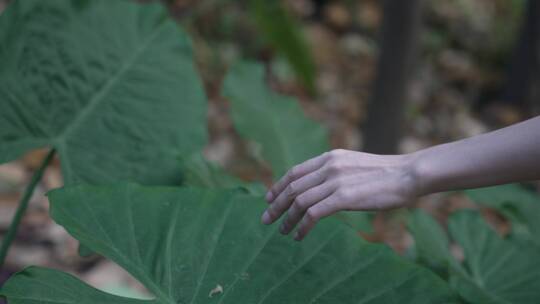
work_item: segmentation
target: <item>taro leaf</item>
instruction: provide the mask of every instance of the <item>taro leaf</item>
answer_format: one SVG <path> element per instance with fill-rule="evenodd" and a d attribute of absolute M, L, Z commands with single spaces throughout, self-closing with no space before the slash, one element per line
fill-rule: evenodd
<path fill-rule="evenodd" d="M 258 64 L 245 62 L 234 66 L 227 76 L 224 85 L 224 95 L 230 99 L 232 116 L 237 131 L 243 136 L 262 145 L 262 157 L 269 162 L 273 170 L 274 177 L 280 177 L 291 167 L 301 162 L 327 151 L 329 147 L 326 130 L 315 122 L 305 117 L 304 113 L 294 98 L 275 93 L 266 86 L 264 78 L 264 67 Z"/>
<path fill-rule="evenodd" d="M 415 248 L 417 256 L 419 262 L 427 265 L 441 275 L 446 276 L 450 266 L 455 268 L 459 267 L 451 255 L 449 249 L 449 240 L 445 232 L 435 220 L 423 210 L 418 209 L 410 213 L 408 224 L 408 228 L 415 240 Z"/>
<path fill-rule="evenodd" d="M 470 211 L 462 211 L 450 216 L 449 229 L 452 236 L 462 247 L 465 258 L 465 264 L 468 270 L 469 278 L 457 276 L 453 282 L 457 291 L 466 299 L 473 303 L 517 303 L 522 304 L 537 303 L 540 298 L 540 251 L 534 246 L 527 246 L 522 243 L 501 239 L 483 220 L 478 212 Z"/>
<path fill-rule="evenodd" d="M 243 62 L 233 67 L 226 78 L 224 85 L 224 95 L 230 99 L 232 116 L 236 128 L 241 135 L 261 145 L 263 158 L 269 162 L 273 170 L 274 177 L 278 178 L 295 165 L 329 150 L 328 136 L 326 131 L 321 125 L 307 118 L 294 98 L 275 93 L 266 86 L 264 78 L 264 69 L 262 65 L 248 62 Z M 365 212 L 341 212 L 338 216 L 357 229 L 367 232 L 371 232 L 371 220 L 369 214 Z"/>
<path fill-rule="evenodd" d="M 465 192 L 472 200 L 480 204 L 496 209 L 512 222 L 512 232 L 516 237 L 527 240 L 531 240 L 540 246 L 540 196 L 532 192 L 517 184 L 504 185 L 470 190 Z"/>
<path fill-rule="evenodd" d="M 146 184 L 175 183 L 178 177 L 178 154 L 190 154 L 201 149 L 206 142 L 205 119 L 206 106 L 204 92 L 192 63 L 192 51 L 187 37 L 174 22 L 166 18 L 166 10 L 159 4 L 143 5 L 123 0 L 94 0 L 81 7 L 76 0 L 15 0 L 0 18 L 0 163 L 13 160 L 29 150 L 47 146 L 55 148 L 60 156 L 63 175 L 67 184 L 79 182 L 104 183 L 115 180 L 131 180 Z"/>
<path fill-rule="evenodd" d="M 182 185 L 196 187 L 203 187 L 213 189 L 229 189 L 240 188 L 244 189 L 249 193 L 255 195 L 263 195 L 266 191 L 264 185 L 254 182 L 246 182 L 228 173 L 222 168 L 215 164 L 207 160 L 199 152 L 190 156 L 181 158 L 181 170 L 183 178 Z"/>
<path fill-rule="evenodd" d="M 314 91 L 315 87 L 314 83 L 315 75 L 315 65 L 309 48 L 300 30 L 300 26 L 287 12 L 282 5 L 281 1 L 253 0 L 248 0 L 250 10 L 255 23 L 265 39 L 279 52 L 286 58 L 297 74 L 310 91 Z"/>
<path fill-rule="evenodd" d="M 403 260 L 386 247 L 361 241 L 350 228 L 335 220 L 323 221 L 303 242 L 298 243 L 277 233 L 277 229 L 260 224 L 259 215 L 266 205 L 261 199 L 246 195 L 238 196 L 236 191 L 189 188 L 145 187 L 129 184 L 104 187 L 80 186 L 55 190 L 50 193 L 52 218 L 85 245 L 122 266 L 144 285 L 157 298 L 149 301 L 130 300 L 106 295 L 61 272 L 36 268 L 30 268 L 12 277 L 0 290 L 0 294 L 6 297 L 10 304 L 32 304 L 41 301 L 51 304 L 92 303 L 235 303 L 447 303 L 452 301 L 453 296 L 445 283 L 428 270 Z"/>

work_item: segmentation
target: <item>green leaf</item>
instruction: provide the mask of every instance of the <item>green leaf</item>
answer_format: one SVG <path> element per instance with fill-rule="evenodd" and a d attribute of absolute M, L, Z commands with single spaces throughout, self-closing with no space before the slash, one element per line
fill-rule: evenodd
<path fill-rule="evenodd" d="M 179 154 L 190 154 L 201 149 L 206 141 L 206 109 L 204 92 L 192 63 L 192 53 L 189 40 L 173 21 L 166 18 L 166 11 L 160 4 L 142 5 L 123 0 L 94 0 L 81 6 L 77 0 L 15 0 L 0 18 L 0 163 L 13 160 L 29 150 L 47 146 L 55 148 L 60 156 L 63 175 L 67 184 L 80 182 L 103 183 L 118 180 L 131 180 L 146 184 L 174 183 L 179 179 L 177 158 Z"/>
<path fill-rule="evenodd" d="M 449 240 L 445 232 L 435 220 L 423 210 L 418 209 L 411 212 L 408 223 L 408 228 L 414 238 L 416 254 L 420 263 L 428 265 L 428 266 L 444 276 L 448 275 L 449 267 L 453 267 L 453 270 L 459 271 L 457 268 L 459 267 L 452 256 L 449 250 Z"/>
<path fill-rule="evenodd" d="M 202 187 L 213 189 L 231 189 L 240 188 L 244 189 L 249 193 L 255 195 L 263 195 L 266 191 L 264 185 L 254 182 L 246 182 L 228 173 L 222 168 L 217 165 L 206 160 L 201 153 L 197 153 L 189 157 L 183 157 L 181 160 L 181 170 L 183 177 L 183 186 Z"/>
<path fill-rule="evenodd" d="M 445 283 L 427 270 L 406 261 L 392 253 L 387 247 L 361 241 L 350 228 L 331 219 L 320 223 L 303 242 L 298 243 L 277 233 L 277 229 L 260 224 L 259 217 L 266 204 L 260 198 L 244 195 L 238 196 L 235 191 L 188 188 L 147 187 L 128 184 L 104 187 L 80 186 L 56 190 L 50 193 L 52 217 L 84 245 L 118 263 L 143 284 L 157 299 L 145 303 L 345 303 L 448 303 L 454 299 Z M 32 304 L 46 300 L 48 304 L 95 303 L 142 303 L 117 297 L 107 297 L 102 293 L 63 273 L 39 268 L 31 268 L 12 277 L 0 290 L 0 294 L 6 297 L 10 304 Z"/>
<path fill-rule="evenodd" d="M 286 58 L 297 74 L 310 91 L 315 91 L 315 65 L 311 53 L 303 35 L 299 29 L 300 25 L 293 19 L 283 7 L 280 1 L 250 0 L 249 3 L 251 13 L 256 24 L 265 39 L 269 43 Z"/>
<path fill-rule="evenodd" d="M 484 221 L 478 212 L 470 211 L 461 211 L 452 215 L 449 224 L 449 229 L 452 236 L 461 246 L 464 252 L 466 266 L 468 270 L 469 278 L 455 277 L 454 282 L 456 289 L 464 298 L 473 303 L 517 303 L 522 304 L 537 303 L 540 298 L 540 250 L 533 246 L 526 246 L 521 243 L 501 239 Z"/>
<path fill-rule="evenodd" d="M 496 209 L 512 222 L 512 233 L 517 237 L 521 239 L 534 241 L 540 247 L 540 196 L 531 191 L 527 190 L 523 187 L 517 184 L 504 185 L 470 190 L 465 192 L 472 200 L 483 205 Z"/>
<path fill-rule="evenodd" d="M 329 146 L 326 129 L 306 117 L 295 99 L 275 93 L 265 85 L 263 66 L 253 63 L 246 62 L 235 65 L 225 79 L 224 88 L 224 95 L 230 99 L 232 116 L 236 128 L 241 135 L 261 145 L 263 158 L 269 162 L 276 178 L 281 176 L 293 166 L 328 150 Z"/>

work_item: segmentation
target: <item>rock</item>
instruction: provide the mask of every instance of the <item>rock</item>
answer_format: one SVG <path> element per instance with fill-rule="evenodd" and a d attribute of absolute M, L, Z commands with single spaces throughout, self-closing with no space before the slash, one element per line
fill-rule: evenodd
<path fill-rule="evenodd" d="M 305 29 L 306 37 L 309 43 L 315 61 L 317 65 L 322 66 L 335 66 L 340 58 L 339 53 L 339 45 L 338 40 L 335 34 L 326 27 L 319 24 L 309 24 Z"/>
<path fill-rule="evenodd" d="M 461 112 L 457 114 L 455 118 L 454 117 L 455 122 L 452 126 L 455 133 L 453 134 L 455 138 L 463 138 L 475 136 L 484 133 L 488 131 L 487 127 L 482 123 L 476 119 L 472 117 L 471 113 L 465 112 Z"/>
<path fill-rule="evenodd" d="M 25 169 L 20 162 L 13 162 L 0 165 L 0 193 L 12 193 L 21 191 L 24 187 L 27 182 L 28 177 Z"/>
<path fill-rule="evenodd" d="M 407 136 L 402 139 L 399 145 L 399 151 L 404 154 L 411 153 L 424 149 L 430 146 L 431 145 L 427 142 L 415 137 L 409 136 Z"/>
<path fill-rule="evenodd" d="M 373 42 L 367 39 L 368 38 L 358 34 L 346 34 L 340 41 L 340 45 L 344 52 L 346 54 L 350 56 L 373 56 L 375 48 Z"/>
<path fill-rule="evenodd" d="M 349 11 L 347 7 L 340 3 L 334 2 L 326 5 L 323 12 L 325 21 L 332 27 L 337 30 L 344 30 L 348 28 L 351 24 L 352 19 Z"/>
<path fill-rule="evenodd" d="M 481 78 L 479 74 L 478 68 L 473 63 L 469 55 L 464 52 L 450 49 L 443 51 L 440 55 L 438 59 L 438 64 L 447 79 L 451 81 L 456 81 L 473 82 L 477 83 Z"/>
<path fill-rule="evenodd" d="M 123 286 L 132 288 L 138 291 L 139 294 L 144 297 L 150 295 L 146 288 L 121 267 L 108 260 L 103 260 L 88 272 L 81 275 L 82 279 L 89 284 L 99 289 L 107 289 L 111 286 Z"/>
<path fill-rule="evenodd" d="M 286 5 L 292 13 L 300 17 L 308 17 L 314 14 L 315 12 L 315 7 L 313 3 L 313 1 L 305 0 L 289 0 L 291 1 L 286 1 Z"/>
<path fill-rule="evenodd" d="M 381 1 L 359 1 L 356 11 L 356 19 L 360 26 L 370 31 L 374 31 L 380 27 L 381 22 L 382 18 L 382 14 L 380 5 Z"/>

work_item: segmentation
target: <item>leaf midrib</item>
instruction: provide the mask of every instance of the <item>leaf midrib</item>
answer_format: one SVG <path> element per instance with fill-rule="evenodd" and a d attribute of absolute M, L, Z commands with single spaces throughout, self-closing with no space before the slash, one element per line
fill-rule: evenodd
<path fill-rule="evenodd" d="M 65 143 L 66 140 L 84 121 L 103 101 L 108 93 L 125 73 L 132 68 L 136 61 L 145 50 L 150 46 L 152 41 L 154 40 L 164 27 L 163 24 L 159 24 L 149 36 L 143 42 L 122 65 L 113 76 L 109 78 L 106 82 L 90 99 L 90 100 L 75 117 L 70 124 L 67 125 L 63 132 L 56 137 L 57 141 Z"/>

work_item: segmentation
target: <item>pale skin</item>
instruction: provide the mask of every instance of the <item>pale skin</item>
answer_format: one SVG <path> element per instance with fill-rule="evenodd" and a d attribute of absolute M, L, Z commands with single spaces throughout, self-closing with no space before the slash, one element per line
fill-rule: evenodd
<path fill-rule="evenodd" d="M 262 223 L 271 224 L 283 216 L 285 217 L 279 229 L 282 234 L 288 234 L 296 228 L 294 239 L 302 240 L 321 219 L 343 210 L 366 211 L 387 210 L 405 206 L 418 197 L 432 193 L 540 179 L 540 116 L 520 123 L 488 133 L 458 141 L 432 147 L 411 154 L 395 155 L 378 155 L 346 150 L 332 150 L 293 167 L 278 181 L 271 187 L 266 196 L 269 206 L 262 216 Z"/>

